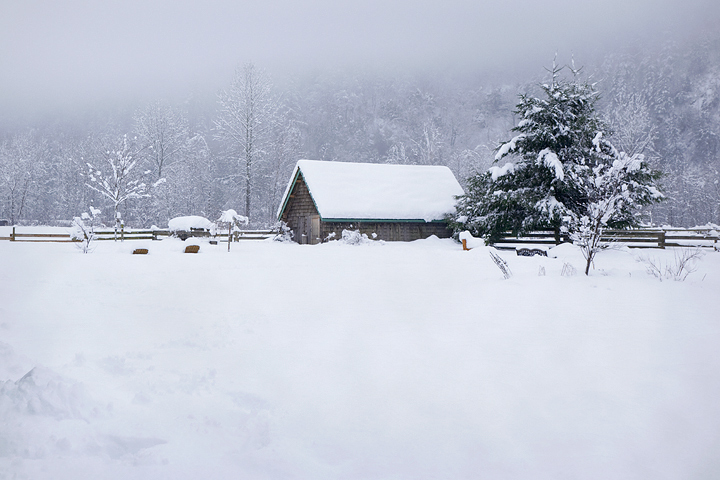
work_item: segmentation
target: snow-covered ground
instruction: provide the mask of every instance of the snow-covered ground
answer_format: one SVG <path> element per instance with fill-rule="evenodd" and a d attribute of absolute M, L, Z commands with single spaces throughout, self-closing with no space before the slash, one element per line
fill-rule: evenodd
<path fill-rule="evenodd" d="M 584 263 L 574 246 L 553 248 L 556 258 L 520 257 L 501 252 L 515 276 L 505 281 L 484 247 L 465 252 L 451 240 L 430 239 L 409 243 L 329 244 L 306 246 L 265 241 L 233 244 L 233 249 L 201 243 L 200 254 L 183 254 L 184 242 L 169 239 L 159 242 L 99 242 L 94 253 L 83 255 L 73 244 L 0 243 L 0 479 L 276 479 L 640 479 L 719 478 L 720 469 L 720 253 L 708 251 L 685 282 L 661 281 L 647 274 L 640 256 L 673 263 L 672 250 L 618 250 L 601 253 L 589 278 L 581 274 Z M 577 276 L 561 276 L 566 263 L 575 266 Z M 149 255 L 130 255 L 138 247 L 149 247 Z"/>

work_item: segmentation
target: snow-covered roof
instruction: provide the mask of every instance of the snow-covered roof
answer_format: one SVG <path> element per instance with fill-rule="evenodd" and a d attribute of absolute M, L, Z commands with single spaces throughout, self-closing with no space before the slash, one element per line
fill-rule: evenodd
<path fill-rule="evenodd" d="M 322 220 L 422 220 L 427 221 L 442 220 L 445 215 L 454 211 L 455 197 L 464 193 L 450 169 L 444 166 L 429 166 L 376 164 L 299 160 L 286 190 L 278 212 L 278 218 L 282 215 L 296 180 L 301 173 Z"/>

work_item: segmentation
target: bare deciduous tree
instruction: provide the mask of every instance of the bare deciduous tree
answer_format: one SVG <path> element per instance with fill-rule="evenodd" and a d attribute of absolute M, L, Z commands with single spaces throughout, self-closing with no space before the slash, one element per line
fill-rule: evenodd
<path fill-rule="evenodd" d="M 163 170 L 174 163 L 182 160 L 188 148 L 190 137 L 187 119 L 176 109 L 159 102 L 155 102 L 142 110 L 135 115 L 135 133 L 137 137 L 138 149 L 138 156 L 153 167 L 156 179 L 163 178 Z"/>
<path fill-rule="evenodd" d="M 127 200 L 148 197 L 145 183 L 141 182 L 140 176 L 134 170 L 138 161 L 128 142 L 127 135 L 123 135 L 121 144 L 117 150 L 105 151 L 104 158 L 105 172 L 89 163 L 87 177 L 89 181 L 86 185 L 91 189 L 106 198 L 112 203 L 116 228 L 116 237 L 119 220 L 118 214 L 119 205 Z"/>
<path fill-rule="evenodd" d="M 278 104 L 272 93 L 272 85 L 267 75 L 249 62 L 236 72 L 229 89 L 219 94 L 219 110 L 215 125 L 215 138 L 225 143 L 228 155 L 236 161 L 239 172 L 231 175 L 238 180 L 238 186 L 244 197 L 245 202 L 245 216 L 251 216 L 251 200 L 254 193 L 256 175 L 259 164 L 265 159 L 268 140 L 274 125 Z"/>
<path fill-rule="evenodd" d="M 11 224 L 15 223 L 22 217 L 47 155 L 47 148 L 44 140 L 36 141 L 31 132 L 14 135 L 11 140 L 0 144 L 0 211 L 9 218 Z"/>

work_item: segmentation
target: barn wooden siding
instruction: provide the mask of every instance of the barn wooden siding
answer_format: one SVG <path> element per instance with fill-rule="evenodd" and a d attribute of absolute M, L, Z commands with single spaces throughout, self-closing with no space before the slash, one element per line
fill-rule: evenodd
<path fill-rule="evenodd" d="M 324 240 L 332 233 L 336 233 L 334 238 L 339 239 L 343 230 L 358 230 L 372 238 L 373 232 L 377 235 L 376 239 L 390 241 L 410 241 L 427 238 L 432 235 L 436 235 L 440 238 L 450 238 L 453 232 L 448 229 L 446 222 L 407 222 L 401 221 L 395 222 L 389 221 L 379 222 L 371 220 L 367 221 L 339 222 L 321 222 L 321 235 Z"/>
<path fill-rule="evenodd" d="M 284 221 L 293 232 L 295 242 L 302 243 L 302 236 L 305 235 L 308 243 L 317 243 L 312 239 L 311 224 L 312 217 L 319 217 L 319 214 L 302 175 L 299 171 L 294 185 L 280 220 Z"/>

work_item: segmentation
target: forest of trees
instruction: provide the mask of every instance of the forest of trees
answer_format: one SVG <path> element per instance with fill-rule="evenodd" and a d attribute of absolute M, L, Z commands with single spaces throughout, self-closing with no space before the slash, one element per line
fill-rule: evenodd
<path fill-rule="evenodd" d="M 536 93 L 547 72 L 513 82 L 493 82 L 463 77 L 355 72 L 321 72 L 286 81 L 280 89 L 259 65 L 240 65 L 232 82 L 211 99 L 190 98 L 176 105 L 160 101 L 90 116 L 82 121 L 56 121 L 30 125 L 4 123 L 0 135 L 0 218 L 15 224 L 62 225 L 92 206 L 101 209 L 103 222 L 113 224 L 114 202 L 129 226 L 166 226 L 169 218 L 181 215 L 201 215 L 213 220 L 230 207 L 249 217 L 253 226 L 270 226 L 296 160 L 303 158 L 336 161 L 448 165 L 462 184 L 473 173 L 491 167 L 496 148 L 518 121 L 512 114 L 520 93 Z M 615 146 L 629 154 L 643 153 L 652 166 L 665 174 L 660 181 L 666 200 L 648 209 L 647 222 L 680 226 L 720 223 L 720 39 L 714 38 L 690 45 L 666 45 L 610 55 L 583 67 L 601 95 L 597 109 L 612 130 L 608 134 Z M 115 198 L 103 192 L 102 180 L 114 189 Z"/>

